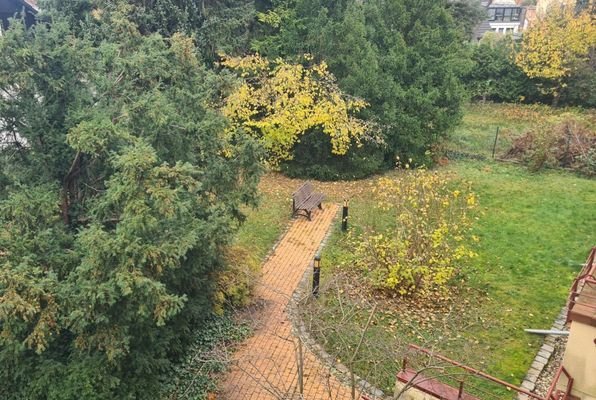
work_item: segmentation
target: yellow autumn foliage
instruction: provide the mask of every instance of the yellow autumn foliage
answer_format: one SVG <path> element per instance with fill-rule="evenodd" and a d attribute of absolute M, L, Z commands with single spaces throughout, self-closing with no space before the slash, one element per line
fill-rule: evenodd
<path fill-rule="evenodd" d="M 353 143 L 358 143 L 366 131 L 366 124 L 351 114 L 368 106 L 363 100 L 346 96 L 337 86 L 325 63 L 315 64 L 309 67 L 299 64 L 291 64 L 281 59 L 272 62 L 258 55 L 251 55 L 243 57 L 223 57 L 222 65 L 238 73 L 244 79 L 225 101 L 222 113 L 232 122 L 231 130 L 242 129 L 260 140 L 269 154 L 269 161 L 274 163 L 291 158 L 291 150 L 305 132 L 317 128 L 331 138 L 332 150 L 334 154 L 345 154 Z"/>
<path fill-rule="evenodd" d="M 585 60 L 589 55 L 590 51 L 596 44 L 596 26 L 593 15 L 587 10 L 578 15 L 574 13 L 573 6 L 563 8 L 552 8 L 546 17 L 537 21 L 529 29 L 524 32 L 521 50 L 516 57 L 516 63 L 530 78 L 543 78 L 553 80 L 559 80 L 572 74 L 573 68 L 577 61 Z"/>
<path fill-rule="evenodd" d="M 356 236 L 353 244 L 356 250 L 354 254 L 354 263 L 374 287 L 399 295 L 426 294 L 444 289 L 458 272 L 465 261 L 476 256 L 472 246 L 479 238 L 471 234 L 472 220 L 471 211 L 477 207 L 477 196 L 467 187 L 453 189 L 449 176 L 443 173 L 416 170 L 408 171 L 397 177 L 380 178 L 374 189 L 375 197 L 377 201 L 376 207 L 388 218 L 390 228 L 380 231 L 370 230 Z"/>

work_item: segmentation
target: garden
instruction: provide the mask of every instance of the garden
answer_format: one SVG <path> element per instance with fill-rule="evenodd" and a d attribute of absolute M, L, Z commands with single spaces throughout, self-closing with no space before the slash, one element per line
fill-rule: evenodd
<path fill-rule="evenodd" d="M 568 171 L 549 169 L 534 173 L 524 164 L 492 160 L 492 148 L 497 125 L 504 134 L 498 143 L 497 158 L 506 153 L 516 138 L 523 135 L 537 119 L 562 112 L 548 107 L 490 104 L 468 105 L 462 123 L 444 147 L 457 150 L 457 158 L 433 169 L 417 169 L 404 167 L 365 180 L 316 183 L 317 189 L 325 193 L 329 202 L 341 203 L 349 199 L 349 232 L 341 232 L 338 221 L 329 242 L 322 253 L 322 295 L 317 301 L 305 303 L 302 315 L 315 339 L 341 363 L 350 360 L 373 310 L 372 319 L 358 356 L 349 367 L 376 386 L 390 394 L 410 343 L 417 344 L 516 385 L 520 384 L 541 344 L 541 337 L 527 334 L 523 328 L 548 328 L 565 304 L 570 286 L 594 241 L 596 189 L 593 179 Z M 238 233 L 234 246 L 241 253 L 262 259 L 289 221 L 290 197 L 303 180 L 288 178 L 278 173 L 268 173 L 261 180 L 259 191 L 264 206 L 248 210 L 248 217 Z M 432 238 L 420 248 L 403 249 L 395 246 L 413 238 L 401 236 L 424 225 L 425 220 L 430 224 L 416 234 Z M 477 383 L 477 393 L 490 398 L 508 398 L 508 392 L 494 385 Z M 428 266 L 428 272 L 419 278 L 416 291 L 412 271 L 419 270 L 421 265 Z M 401 252 L 418 261 L 409 266 Z M 574 110 L 575 117 L 586 118 L 586 112 Z M 406 201 L 416 193 L 421 193 L 411 204 Z M 403 268 L 395 270 L 400 261 Z"/>
<path fill-rule="evenodd" d="M 274 1 L 232 0 L 223 2 L 90 0 L 73 2 L 46 1 L 14 19 L 2 13 L 0 46 L 0 363 L 0 398 L 14 400 L 123 399 L 211 399 L 218 390 L 217 381 L 232 363 L 234 347 L 259 328 L 247 315 L 261 304 L 255 296 L 263 262 L 290 223 L 291 193 L 309 178 L 331 203 L 349 203 L 348 232 L 333 229 L 323 251 L 320 296 L 300 303 L 300 317 L 329 356 L 381 389 L 390 391 L 405 356 L 415 366 L 409 344 L 419 345 L 519 385 L 541 338 L 524 334 L 523 328 L 548 326 L 565 302 L 568 286 L 594 242 L 596 149 L 593 83 L 594 25 L 588 12 L 555 11 L 518 40 L 491 37 L 470 44 L 471 29 L 483 19 L 483 11 L 469 1 L 401 0 L 284 0 Z M 482 385 L 473 390 L 500 396 L 510 394 Z"/>
<path fill-rule="evenodd" d="M 404 355 L 404 345 L 417 343 L 519 386 L 541 343 L 541 338 L 527 334 L 523 328 L 548 328 L 565 304 L 570 286 L 594 241 L 596 187 L 593 180 L 574 173 L 551 169 L 535 173 L 519 163 L 490 161 L 496 126 L 506 133 L 499 143 L 497 157 L 505 154 L 515 138 L 522 135 L 535 120 L 557 112 L 547 107 L 479 104 L 469 106 L 460 125 L 446 147 L 460 149 L 461 153 L 482 155 L 488 160 L 459 159 L 433 170 L 409 171 L 400 169 L 377 178 L 353 182 L 318 183 L 318 187 L 337 203 L 349 198 L 350 234 L 337 229 L 323 253 L 323 286 L 330 290 L 303 317 L 316 320 L 314 334 L 339 360 L 348 360 L 374 304 L 378 303 L 369 335 L 371 345 L 354 366 L 357 373 L 385 390 L 391 390 Z M 445 231 L 445 235 L 462 235 L 466 253 L 457 264 L 457 270 L 449 270 L 447 274 L 455 283 L 444 292 L 431 288 L 429 293 L 409 299 L 402 296 L 404 287 L 391 280 L 391 270 L 363 249 L 362 235 L 377 252 L 400 252 L 381 236 L 387 231 L 397 236 L 396 224 L 407 230 L 409 223 L 419 226 L 420 220 L 400 220 L 388 206 L 413 211 L 397 198 L 387 199 L 387 193 L 404 198 L 404 190 L 412 190 L 429 185 L 425 201 L 429 200 L 429 192 L 438 196 L 429 201 L 441 202 L 458 192 L 465 205 L 467 221 L 460 222 L 456 232 Z M 273 199 L 289 195 L 298 182 L 276 175 L 268 175 L 263 186 L 279 188 L 275 192 L 261 191 L 265 197 Z M 342 319 L 341 303 L 358 305 L 350 319 Z M 436 255 L 445 257 L 464 248 L 449 250 L 437 244 Z M 248 224 L 263 224 L 257 212 Z M 368 269 L 374 265 L 384 271 L 377 276 Z M 433 279 L 446 270 L 439 265 Z M 424 213 L 420 218 L 433 219 Z M 341 329 L 332 329 L 342 322 Z"/>

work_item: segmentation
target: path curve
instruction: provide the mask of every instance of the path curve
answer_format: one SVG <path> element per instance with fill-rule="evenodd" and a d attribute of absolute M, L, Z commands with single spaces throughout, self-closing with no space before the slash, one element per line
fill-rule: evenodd
<path fill-rule="evenodd" d="M 262 277 L 255 290 L 257 301 L 261 306 L 255 313 L 254 319 L 258 322 L 253 336 L 240 345 L 234 356 L 231 369 L 225 377 L 220 391 L 222 400 L 292 400 L 296 399 L 321 400 L 346 400 L 351 398 L 349 389 L 340 383 L 318 359 L 304 347 L 304 396 L 300 396 L 298 388 L 297 359 L 297 341 L 292 332 L 292 326 L 287 313 L 287 307 L 291 297 L 301 280 L 307 268 L 309 268 L 319 246 L 329 230 L 339 207 L 334 204 L 326 204 L 323 210 L 313 211 L 312 222 L 301 216 L 294 221 L 262 268 Z"/>

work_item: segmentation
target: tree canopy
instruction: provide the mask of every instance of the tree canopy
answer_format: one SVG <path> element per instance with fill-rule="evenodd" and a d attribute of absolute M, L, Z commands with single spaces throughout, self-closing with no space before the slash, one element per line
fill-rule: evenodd
<path fill-rule="evenodd" d="M 539 20 L 524 33 L 522 46 L 516 58 L 516 63 L 530 78 L 541 78 L 550 83 L 544 88 L 553 93 L 555 102 L 559 97 L 561 88 L 565 86 L 565 81 L 575 74 L 577 70 L 581 70 L 581 66 L 589 60 L 596 41 L 596 27 L 593 16 L 588 9 L 576 15 L 572 7 L 559 8 L 553 7 L 545 17 Z"/>
<path fill-rule="evenodd" d="M 224 58 L 223 65 L 236 71 L 246 79 L 225 100 L 223 112 L 232 122 L 232 129 L 241 128 L 246 132 L 258 138 L 269 152 L 269 160 L 273 162 L 292 158 L 291 150 L 303 134 L 310 130 L 317 128 L 330 137 L 333 154 L 345 154 L 354 142 L 359 142 L 367 128 L 364 122 L 351 116 L 352 112 L 358 111 L 366 106 L 366 102 L 356 98 L 349 98 L 338 89 L 324 62 L 308 67 L 298 64 L 290 64 L 280 59 L 273 63 L 262 57 L 255 55 L 239 58 Z"/>
<path fill-rule="evenodd" d="M 377 121 L 383 129 L 391 160 L 396 153 L 421 157 L 437 139 L 444 136 L 460 118 L 460 105 L 463 98 L 463 89 L 456 75 L 468 65 L 461 56 L 461 34 L 444 2 L 399 0 L 359 2 L 355 0 L 336 1 L 318 0 L 280 1 L 261 18 L 270 32 L 252 45 L 268 57 L 291 57 L 296 54 L 309 53 L 317 59 L 328 63 L 330 71 L 337 77 L 340 88 L 346 92 L 365 99 L 370 105 L 362 114 L 366 119 Z"/>
<path fill-rule="evenodd" d="M 230 83 L 203 67 L 192 39 L 179 33 L 166 38 L 156 33 L 144 36 L 127 17 L 126 7 L 99 8 L 74 31 L 69 20 L 51 13 L 51 27 L 42 23 L 27 31 L 16 21 L 0 40 L 0 113 L 1 117 L 0 178 L 4 187 L 0 193 L 0 363 L 0 397 L 4 399 L 74 399 L 155 398 L 164 370 L 181 354 L 193 331 L 210 312 L 212 277 L 221 266 L 221 253 L 242 216 L 240 204 L 254 203 L 261 154 L 257 145 L 249 136 L 238 136 L 232 141 L 226 133 L 227 123 L 213 106 L 220 97 L 219 88 Z"/>

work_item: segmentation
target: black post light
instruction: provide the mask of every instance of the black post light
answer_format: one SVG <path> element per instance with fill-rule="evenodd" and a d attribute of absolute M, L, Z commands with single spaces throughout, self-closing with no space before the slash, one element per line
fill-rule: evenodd
<path fill-rule="evenodd" d="M 320 274 L 321 268 L 320 264 L 321 258 L 319 254 L 317 254 L 314 259 L 313 266 L 313 281 L 312 292 L 313 296 L 318 297 L 319 292 L 320 278 Z"/>
<path fill-rule="evenodd" d="M 344 203 L 342 211 L 342 218 L 341 227 L 342 231 L 347 231 L 348 223 L 348 199 L 344 200 Z"/>

